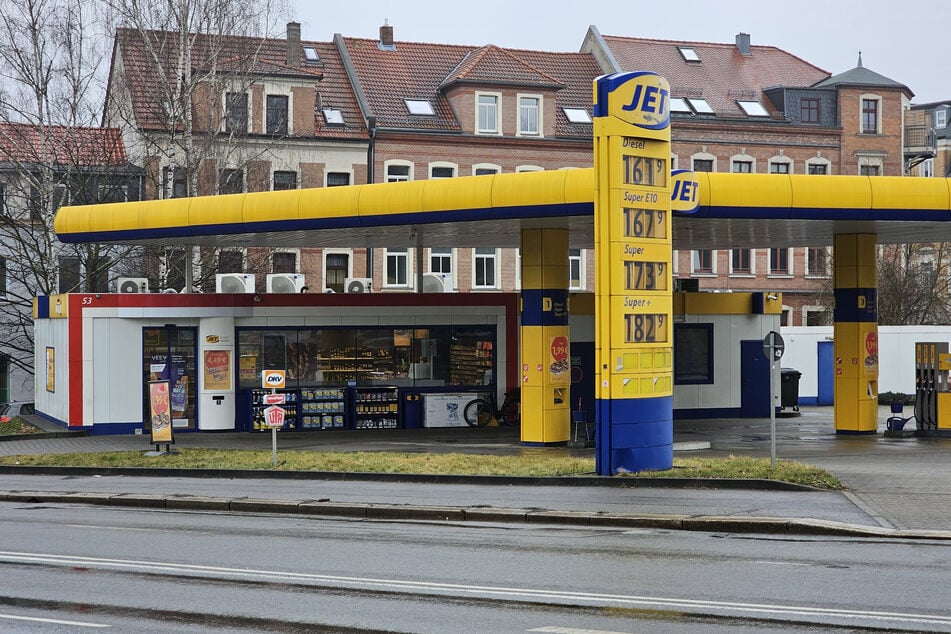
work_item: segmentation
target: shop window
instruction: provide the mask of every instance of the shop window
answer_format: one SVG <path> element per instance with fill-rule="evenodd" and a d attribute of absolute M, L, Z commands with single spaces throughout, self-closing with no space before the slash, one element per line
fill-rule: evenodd
<path fill-rule="evenodd" d="M 197 381 L 196 361 L 197 353 L 197 329 L 193 327 L 143 328 L 143 374 L 146 381 L 164 380 L 169 382 L 172 425 L 174 429 L 196 429 L 197 425 L 195 405 Z M 150 431 L 149 416 L 148 390 L 143 390 L 143 408 L 146 432 Z"/>
<path fill-rule="evenodd" d="M 713 324 L 693 324 L 679 323 L 674 326 L 674 384 L 714 384 L 714 349 Z"/>
<path fill-rule="evenodd" d="M 266 134 L 276 136 L 286 136 L 288 133 L 288 98 L 286 95 L 267 95 L 266 100 Z"/>
<path fill-rule="evenodd" d="M 385 260 L 386 264 L 386 274 L 385 285 L 392 286 L 406 287 L 408 284 L 408 250 L 404 248 L 402 249 L 387 249 Z"/>

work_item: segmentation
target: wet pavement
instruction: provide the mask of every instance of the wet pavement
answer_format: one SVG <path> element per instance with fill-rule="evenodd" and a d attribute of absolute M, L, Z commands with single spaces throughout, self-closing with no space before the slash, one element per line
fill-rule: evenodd
<path fill-rule="evenodd" d="M 156 490 L 178 499 L 214 498 L 218 508 L 224 500 L 272 500 L 305 504 L 312 513 L 315 500 L 327 507 L 341 504 L 349 512 L 374 513 L 388 507 L 417 508 L 497 509 L 496 517 L 471 511 L 468 519 L 498 520 L 504 516 L 546 518 L 545 513 L 559 513 L 578 522 L 602 521 L 609 516 L 660 520 L 666 518 L 672 527 L 732 526 L 740 530 L 774 529 L 805 532 L 832 525 L 861 529 L 868 535 L 951 538 L 951 438 L 933 437 L 890 438 L 883 435 L 888 408 L 881 408 L 879 434 L 856 436 L 835 434 L 832 407 L 803 407 L 798 417 L 776 417 L 776 457 L 823 467 L 839 477 L 846 491 L 775 491 L 758 483 L 724 485 L 713 482 L 651 483 L 647 486 L 619 486 L 621 478 L 588 477 L 521 480 L 502 478 L 451 479 L 345 475 L 332 478 L 251 477 L 165 472 L 159 488 L 153 478 L 107 471 L 102 477 L 59 474 L 27 475 L 20 471 L 4 470 L 0 484 L 8 496 L 19 491 L 100 494 L 119 504 L 122 496 L 155 494 Z M 280 432 L 278 450 L 331 451 L 391 451 L 521 455 L 548 453 L 594 456 L 593 447 L 523 447 L 516 427 L 484 428 L 311 432 Z M 675 456 L 723 457 L 728 455 L 760 457 L 770 456 L 770 422 L 768 418 L 674 421 Z M 0 455 L 153 449 L 147 435 L 90 436 L 58 434 L 0 442 Z M 176 448 L 271 449 L 271 433 L 177 433 Z"/>

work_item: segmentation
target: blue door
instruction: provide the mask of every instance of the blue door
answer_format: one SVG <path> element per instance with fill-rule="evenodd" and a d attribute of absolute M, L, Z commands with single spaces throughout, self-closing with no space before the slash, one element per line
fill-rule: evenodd
<path fill-rule="evenodd" d="M 834 391 L 833 360 L 834 342 L 830 341 L 820 341 L 817 345 L 817 358 L 818 362 L 817 373 L 818 384 L 817 401 L 817 405 L 834 405 Z"/>
<path fill-rule="evenodd" d="M 770 386 L 769 382 L 770 372 L 769 363 L 763 351 L 763 344 L 761 340 L 741 341 L 741 417 L 748 418 L 770 417 Z"/>

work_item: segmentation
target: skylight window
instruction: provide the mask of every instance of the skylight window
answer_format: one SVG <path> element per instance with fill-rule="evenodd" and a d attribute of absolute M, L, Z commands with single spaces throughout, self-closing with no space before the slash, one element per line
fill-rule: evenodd
<path fill-rule="evenodd" d="M 687 98 L 687 101 L 693 110 L 698 114 L 714 114 L 714 111 L 707 101 L 702 98 Z"/>
<path fill-rule="evenodd" d="M 343 125 L 344 121 L 342 113 L 339 109 L 333 108 L 324 108 L 322 112 L 324 116 L 326 123 L 332 125 Z"/>
<path fill-rule="evenodd" d="M 670 110 L 672 113 L 693 114 L 691 109 L 684 98 L 678 97 L 670 97 Z"/>
<path fill-rule="evenodd" d="M 748 116 L 761 117 L 767 117 L 770 115 L 765 108 L 757 101 L 748 101 L 740 100 L 736 102 Z"/>
<path fill-rule="evenodd" d="M 562 108 L 567 118 L 570 123 L 592 123 L 591 117 L 586 109 L 580 108 Z"/>
<path fill-rule="evenodd" d="M 307 62 L 319 62 L 319 56 L 317 52 L 316 47 L 312 46 L 303 46 L 304 57 Z"/>
<path fill-rule="evenodd" d="M 435 113 L 431 103 L 427 100 L 412 100 L 406 99 L 404 101 L 408 110 L 411 115 L 434 116 Z"/>
<path fill-rule="evenodd" d="M 690 62 L 700 62 L 701 60 L 696 50 L 692 47 L 680 46 L 678 50 L 685 61 Z"/>

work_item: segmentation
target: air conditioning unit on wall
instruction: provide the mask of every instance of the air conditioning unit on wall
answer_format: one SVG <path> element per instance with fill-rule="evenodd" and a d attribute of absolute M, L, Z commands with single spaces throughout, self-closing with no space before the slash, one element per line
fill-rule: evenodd
<path fill-rule="evenodd" d="M 149 293 L 148 278 L 125 278 L 121 277 L 117 279 L 117 293 Z"/>
<path fill-rule="evenodd" d="M 255 278 L 254 274 L 244 273 L 229 273 L 225 274 L 216 274 L 216 293 L 255 293 Z"/>
<path fill-rule="evenodd" d="M 302 274 L 268 274 L 266 278 L 266 293 L 300 293 L 305 285 L 305 276 Z"/>
<path fill-rule="evenodd" d="M 344 291 L 346 293 L 368 293 L 372 291 L 372 280 L 369 278 L 345 278 Z"/>
<path fill-rule="evenodd" d="M 453 292 L 451 275 L 443 273 L 425 273 L 422 277 L 422 281 L 421 292 L 428 293 Z"/>

